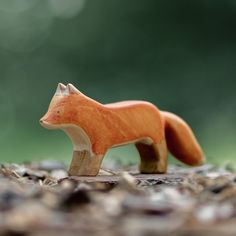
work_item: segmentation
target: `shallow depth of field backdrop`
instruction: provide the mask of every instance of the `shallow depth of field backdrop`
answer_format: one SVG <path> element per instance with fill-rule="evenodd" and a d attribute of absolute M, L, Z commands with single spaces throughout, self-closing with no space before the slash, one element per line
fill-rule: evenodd
<path fill-rule="evenodd" d="M 72 144 L 62 131 L 49 131 L 40 127 L 38 120 L 45 113 L 58 82 L 73 83 L 84 93 L 104 103 L 127 99 L 143 99 L 153 102 L 161 109 L 175 112 L 184 118 L 192 127 L 210 161 L 217 163 L 236 161 L 236 111 L 236 1 L 198 0 L 193 1 L 185 0 L 178 1 L 152 0 L 65 0 L 0 0 L 0 156 L 1 162 L 37 160 L 57 158 L 68 162 L 71 158 Z M 112 150 L 107 159 L 137 160 L 133 147 Z"/>

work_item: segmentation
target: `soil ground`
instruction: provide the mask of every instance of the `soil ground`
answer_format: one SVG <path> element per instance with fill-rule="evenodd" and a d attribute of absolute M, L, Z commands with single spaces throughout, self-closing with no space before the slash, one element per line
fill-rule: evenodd
<path fill-rule="evenodd" d="M 230 166 L 226 168 L 217 168 L 209 164 L 195 168 L 188 168 L 177 166 L 170 166 L 166 175 L 142 175 L 138 173 L 136 166 L 127 168 L 114 167 L 113 169 L 102 169 L 98 177 L 68 177 L 66 171 L 67 167 L 62 163 L 53 160 L 36 163 L 31 163 L 19 165 L 15 164 L 9 164 L 1 165 L 0 172 L 0 235 L 42 235 L 46 236 L 61 235 L 133 235 L 137 236 L 156 235 L 215 235 L 236 235 L 236 176 Z"/>

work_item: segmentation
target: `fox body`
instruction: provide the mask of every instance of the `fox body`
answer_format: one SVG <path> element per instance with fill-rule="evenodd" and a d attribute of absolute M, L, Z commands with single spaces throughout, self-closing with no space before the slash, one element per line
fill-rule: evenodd
<path fill-rule="evenodd" d="M 203 153 L 193 133 L 188 125 L 180 118 L 176 115 L 158 110 L 157 107 L 150 103 L 142 101 L 126 101 L 104 105 L 86 96 L 79 91 L 71 84 L 67 85 L 59 84 L 56 92 L 49 106 L 48 112 L 40 121 L 45 128 L 52 129 L 60 129 L 66 132 L 73 142 L 74 150 L 73 158 L 69 172 L 70 175 L 97 175 L 103 158 L 108 149 L 112 147 L 130 143 L 135 143 L 141 158 L 140 171 L 143 173 L 165 173 L 167 166 L 167 157 L 168 149 L 176 158 L 185 163 L 191 165 L 198 165 L 203 163 Z"/>

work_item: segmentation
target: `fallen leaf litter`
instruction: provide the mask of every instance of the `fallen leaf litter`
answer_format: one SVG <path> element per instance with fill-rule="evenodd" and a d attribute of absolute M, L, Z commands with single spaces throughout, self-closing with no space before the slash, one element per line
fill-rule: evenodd
<path fill-rule="evenodd" d="M 39 163 L 19 164 L 5 164 L 0 166 L 0 235 L 7 235 L 73 235 L 133 235 L 137 236 L 152 235 L 236 235 L 236 176 L 233 171 L 226 168 L 217 168 L 211 165 L 194 168 L 187 168 L 176 166 L 170 166 L 167 175 L 139 175 L 136 167 L 128 168 L 125 173 L 122 169 L 107 170 L 103 169 L 97 177 L 68 177 L 65 164 L 55 161 L 43 161 Z"/>

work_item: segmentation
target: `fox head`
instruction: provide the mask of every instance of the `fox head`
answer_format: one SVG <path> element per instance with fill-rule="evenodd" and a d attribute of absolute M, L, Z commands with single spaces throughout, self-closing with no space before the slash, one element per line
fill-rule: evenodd
<path fill-rule="evenodd" d="M 66 85 L 59 83 L 55 94 L 52 99 L 48 109 L 47 113 L 41 118 L 40 123 L 43 127 L 50 129 L 59 129 L 64 126 L 72 124 L 80 126 L 80 121 L 88 120 L 89 112 L 94 105 L 98 103 L 84 95 L 71 84 Z"/>

